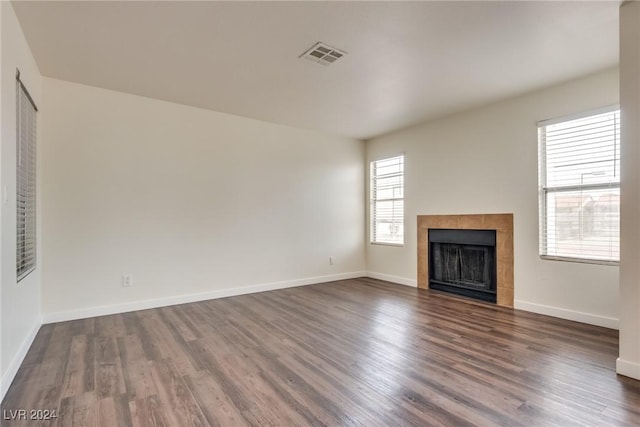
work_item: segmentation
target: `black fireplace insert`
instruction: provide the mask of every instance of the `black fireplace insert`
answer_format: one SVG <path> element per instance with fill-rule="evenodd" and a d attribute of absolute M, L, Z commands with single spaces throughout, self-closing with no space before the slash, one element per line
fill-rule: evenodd
<path fill-rule="evenodd" d="M 496 230 L 428 229 L 429 255 L 428 259 L 429 281 L 429 288 L 496 303 L 497 290 L 496 234 Z"/>

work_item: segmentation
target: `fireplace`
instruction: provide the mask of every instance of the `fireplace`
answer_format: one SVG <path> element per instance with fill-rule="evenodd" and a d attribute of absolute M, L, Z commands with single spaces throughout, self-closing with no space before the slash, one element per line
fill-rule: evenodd
<path fill-rule="evenodd" d="M 493 284 L 496 294 L 496 302 L 497 306 L 513 307 L 514 299 L 514 219 L 512 213 L 498 213 L 494 214 L 465 214 L 443 215 L 417 215 L 417 242 L 418 250 L 417 275 L 418 287 L 422 289 L 428 289 L 431 275 L 429 259 L 431 255 L 431 249 L 428 236 L 430 229 L 453 230 L 489 230 L 495 232 L 495 241 L 493 250 L 493 257 L 496 264 Z M 484 283 L 484 280 L 479 280 L 479 275 L 473 275 L 474 281 Z M 491 249 L 478 256 L 490 256 Z M 462 243 L 456 242 L 447 242 L 454 245 Z M 480 264 L 480 260 L 476 260 L 476 264 Z"/>
<path fill-rule="evenodd" d="M 429 255 L 429 288 L 496 303 L 496 280 L 497 273 L 496 252 L 496 230 L 439 229 L 428 229 Z"/>

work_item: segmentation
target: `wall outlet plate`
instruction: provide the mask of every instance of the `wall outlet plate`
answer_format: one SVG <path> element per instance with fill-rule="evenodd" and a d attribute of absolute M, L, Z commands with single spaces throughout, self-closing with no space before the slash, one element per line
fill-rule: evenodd
<path fill-rule="evenodd" d="M 126 274 L 122 276 L 122 286 L 125 287 L 132 287 L 133 285 L 133 276 L 130 274 Z"/>

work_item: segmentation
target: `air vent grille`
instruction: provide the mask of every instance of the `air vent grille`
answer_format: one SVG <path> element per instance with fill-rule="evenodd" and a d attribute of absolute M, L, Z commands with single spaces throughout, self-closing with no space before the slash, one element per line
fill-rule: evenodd
<path fill-rule="evenodd" d="M 320 64 L 326 66 L 330 65 L 343 57 L 347 52 L 331 47 L 321 42 L 318 42 L 300 56 L 301 57 Z"/>

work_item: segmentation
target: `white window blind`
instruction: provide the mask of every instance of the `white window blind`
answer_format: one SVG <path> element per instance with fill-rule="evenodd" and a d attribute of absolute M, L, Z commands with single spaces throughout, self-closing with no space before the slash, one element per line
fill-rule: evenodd
<path fill-rule="evenodd" d="M 540 159 L 539 166 L 540 211 L 540 254 L 547 257 L 599 262 L 619 262 L 620 220 L 620 113 L 618 109 L 609 108 L 578 117 L 542 122 L 538 126 Z"/>
<path fill-rule="evenodd" d="M 18 75 L 16 87 L 17 99 L 16 113 L 17 117 L 17 143 L 16 147 L 17 169 L 17 277 L 19 281 L 35 269 L 36 263 L 36 114 L 37 110 L 31 98 L 20 80 Z"/>
<path fill-rule="evenodd" d="M 371 162 L 370 169 L 370 184 L 371 194 L 370 225 L 371 223 L 370 239 L 371 243 L 380 243 L 402 245 L 404 242 L 404 155 Z"/>

